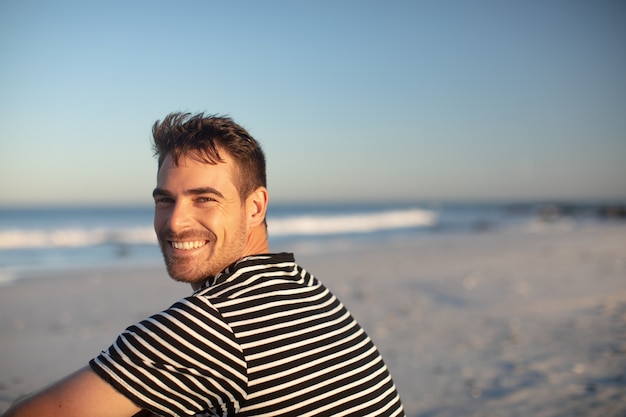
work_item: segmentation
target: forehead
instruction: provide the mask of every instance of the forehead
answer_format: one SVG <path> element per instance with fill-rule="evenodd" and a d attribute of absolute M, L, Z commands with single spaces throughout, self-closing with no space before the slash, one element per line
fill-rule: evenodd
<path fill-rule="evenodd" d="M 176 164 L 170 153 L 166 156 L 158 172 L 157 179 L 157 183 L 159 187 L 171 189 L 186 189 L 196 187 L 208 186 L 215 187 L 219 186 L 225 190 L 236 188 L 236 168 L 235 163 L 231 157 L 225 153 L 221 153 L 223 161 L 215 164 L 206 163 L 196 156 L 192 155 L 181 155 Z"/>

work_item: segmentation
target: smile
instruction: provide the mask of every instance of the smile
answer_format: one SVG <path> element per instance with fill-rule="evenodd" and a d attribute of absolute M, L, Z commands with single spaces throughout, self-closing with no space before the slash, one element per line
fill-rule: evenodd
<path fill-rule="evenodd" d="M 171 244 L 174 249 L 183 250 L 192 250 L 197 249 L 207 244 L 207 241 L 203 240 L 199 241 L 171 241 Z"/>

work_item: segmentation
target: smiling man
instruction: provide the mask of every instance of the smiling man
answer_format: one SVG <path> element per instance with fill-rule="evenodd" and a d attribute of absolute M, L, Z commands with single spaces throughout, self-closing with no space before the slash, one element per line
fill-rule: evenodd
<path fill-rule="evenodd" d="M 174 279 L 191 285 L 194 293 L 165 310 L 125 330 L 111 346 L 91 361 L 88 366 L 45 390 L 15 405 L 7 416 L 243 416 L 405 416 L 394 384 L 376 347 L 339 300 L 316 278 L 297 264 L 292 253 L 273 254 L 269 252 L 265 217 L 268 201 L 264 155 L 258 143 L 241 127 L 225 117 L 173 113 L 153 126 L 154 147 L 158 160 L 157 185 L 153 192 L 155 205 L 154 226 L 169 275 Z"/>
<path fill-rule="evenodd" d="M 195 290 L 210 276 L 215 276 L 235 260 L 246 254 L 267 253 L 267 240 L 263 221 L 267 202 L 267 190 L 261 185 L 244 199 L 240 198 L 237 183 L 241 177 L 236 171 L 235 163 L 227 153 L 222 157 L 223 162 L 214 164 L 202 162 L 197 154 L 179 157 L 177 162 L 172 155 L 168 154 L 161 165 L 158 176 L 158 185 L 153 193 L 155 204 L 154 224 L 168 272 L 173 279 L 190 283 Z"/>

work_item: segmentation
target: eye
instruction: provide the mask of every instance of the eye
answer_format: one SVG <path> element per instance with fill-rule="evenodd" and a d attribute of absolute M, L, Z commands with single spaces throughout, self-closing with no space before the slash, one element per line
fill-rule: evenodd
<path fill-rule="evenodd" d="M 198 203 L 207 203 L 216 201 L 216 200 L 210 197 L 204 196 L 199 196 L 194 200 Z"/>
<path fill-rule="evenodd" d="M 174 201 L 172 198 L 163 196 L 159 196 L 154 199 L 155 203 L 155 205 L 164 205 L 173 203 Z"/>

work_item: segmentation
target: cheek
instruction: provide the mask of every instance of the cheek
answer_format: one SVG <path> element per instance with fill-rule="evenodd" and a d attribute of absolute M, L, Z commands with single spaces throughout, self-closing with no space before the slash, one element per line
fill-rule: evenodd
<path fill-rule="evenodd" d="M 157 233 L 161 231 L 168 225 L 169 219 L 169 213 L 165 210 L 161 210 L 155 209 L 154 213 L 153 224 L 154 229 Z"/>
<path fill-rule="evenodd" d="M 163 222 L 162 218 L 163 216 L 157 211 L 155 211 L 153 221 L 153 225 L 154 229 L 158 231 L 160 229 Z"/>
<path fill-rule="evenodd" d="M 215 235 L 218 241 L 224 242 L 228 242 L 232 241 L 234 237 L 238 235 L 239 230 L 241 226 L 238 222 L 231 219 L 223 219 L 220 221 L 208 222 L 204 223 L 204 227 L 209 230 Z"/>

